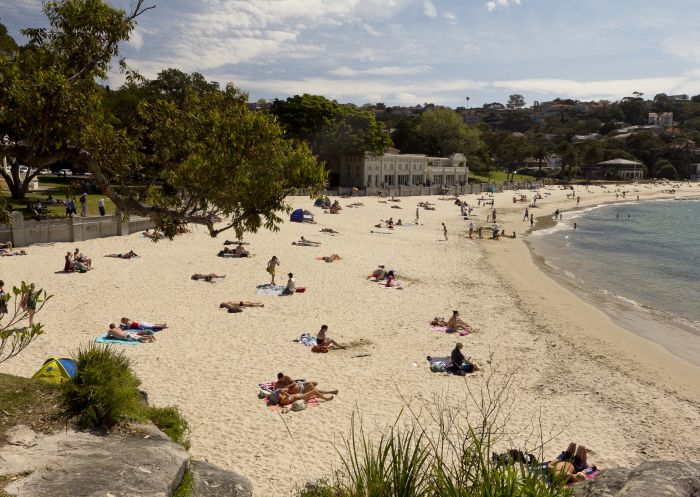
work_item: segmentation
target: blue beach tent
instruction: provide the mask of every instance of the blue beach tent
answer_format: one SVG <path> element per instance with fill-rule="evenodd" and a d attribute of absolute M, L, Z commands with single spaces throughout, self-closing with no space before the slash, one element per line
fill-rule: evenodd
<path fill-rule="evenodd" d="M 290 217 L 290 221 L 295 222 L 301 223 L 304 222 L 304 213 L 302 209 L 296 209 L 291 213 Z"/>
<path fill-rule="evenodd" d="M 78 367 L 77 362 L 72 359 L 62 358 L 49 358 L 44 363 L 42 367 L 34 374 L 32 378 L 39 381 L 55 384 L 60 384 L 71 379 L 76 375 Z"/>

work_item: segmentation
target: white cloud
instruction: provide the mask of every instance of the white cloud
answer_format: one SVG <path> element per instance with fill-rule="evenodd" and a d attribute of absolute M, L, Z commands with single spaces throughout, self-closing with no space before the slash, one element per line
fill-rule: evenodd
<path fill-rule="evenodd" d="M 423 11 L 425 15 L 431 18 L 435 18 L 437 16 L 438 12 L 436 7 L 432 2 L 431 0 L 423 0 L 422 4 L 423 6 Z"/>
<path fill-rule="evenodd" d="M 428 66 L 412 66 L 408 67 L 392 66 L 387 66 L 364 69 L 359 70 L 342 66 L 328 72 L 336 76 L 351 77 L 362 75 L 401 75 L 426 73 L 432 70 L 432 68 Z"/>
<path fill-rule="evenodd" d="M 144 42 L 142 32 L 137 28 L 132 31 L 132 32 L 128 41 L 129 45 L 136 50 L 140 50 L 142 47 Z"/>
<path fill-rule="evenodd" d="M 499 7 L 505 8 L 511 5 L 520 5 L 522 0 L 492 0 L 494 1 L 489 1 L 485 3 L 485 5 L 488 11 L 491 12 L 495 11 Z"/>
<path fill-rule="evenodd" d="M 448 22 L 452 23 L 452 24 L 456 23 L 457 19 L 458 19 L 456 15 L 452 12 L 448 11 L 444 11 L 442 14 L 443 17 L 448 20 Z"/>

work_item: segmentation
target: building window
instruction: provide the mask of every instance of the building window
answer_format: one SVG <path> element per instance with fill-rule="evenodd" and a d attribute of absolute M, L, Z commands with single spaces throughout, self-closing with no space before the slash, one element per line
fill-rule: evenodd
<path fill-rule="evenodd" d="M 398 175 L 397 179 L 398 181 L 398 185 L 409 185 L 410 176 L 406 174 L 407 175 Z"/>
<path fill-rule="evenodd" d="M 393 175 L 384 175 L 384 185 L 387 186 L 392 186 L 393 184 Z"/>
<path fill-rule="evenodd" d="M 367 180 L 366 186 L 371 186 L 372 182 L 372 175 L 368 175 Z"/>
<path fill-rule="evenodd" d="M 437 175 L 433 175 L 433 183 L 436 184 L 442 184 L 443 181 L 442 176 L 443 175 L 439 175 L 435 174 Z"/>
<path fill-rule="evenodd" d="M 413 179 L 412 184 L 415 185 L 419 185 L 423 183 L 423 176 L 421 175 L 413 175 Z"/>

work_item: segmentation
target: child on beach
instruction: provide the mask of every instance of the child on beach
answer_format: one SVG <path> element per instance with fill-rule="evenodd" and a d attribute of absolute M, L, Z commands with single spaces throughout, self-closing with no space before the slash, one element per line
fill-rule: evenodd
<path fill-rule="evenodd" d="M 271 275 L 271 285 L 275 285 L 275 279 L 276 267 L 280 265 L 280 263 L 277 257 L 273 256 L 268 262 L 266 271 Z"/>

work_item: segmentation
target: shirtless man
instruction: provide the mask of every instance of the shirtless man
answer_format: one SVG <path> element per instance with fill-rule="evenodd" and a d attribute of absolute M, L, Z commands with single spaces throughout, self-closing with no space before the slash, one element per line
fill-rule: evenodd
<path fill-rule="evenodd" d="M 120 329 L 115 323 L 111 323 L 106 337 L 118 340 L 148 342 L 154 342 L 155 338 L 151 332 L 139 331 L 133 332 Z"/>
<path fill-rule="evenodd" d="M 203 280 L 207 282 L 215 282 L 212 280 L 219 278 L 225 278 L 225 275 L 219 275 L 214 273 L 206 274 L 202 274 L 198 273 L 191 276 L 191 279 L 196 281 L 201 280 Z"/>

